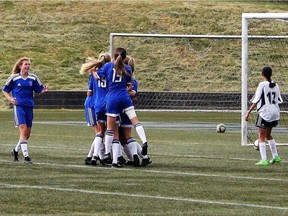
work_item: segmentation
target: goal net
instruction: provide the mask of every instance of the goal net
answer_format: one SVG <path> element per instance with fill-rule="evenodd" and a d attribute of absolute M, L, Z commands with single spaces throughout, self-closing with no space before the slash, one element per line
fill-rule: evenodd
<path fill-rule="evenodd" d="M 139 87 L 141 106 L 144 104 L 146 107 L 135 107 L 139 109 L 159 109 L 199 111 L 215 111 L 220 112 L 236 110 L 240 113 L 241 101 L 241 96 L 240 92 L 241 88 L 241 36 L 229 35 L 177 35 L 155 34 L 138 34 L 110 33 L 110 53 L 117 47 L 121 46 L 126 48 L 128 53 L 132 55 L 136 62 L 135 69 L 135 74 L 139 83 Z"/>
<path fill-rule="evenodd" d="M 288 109 L 285 96 L 288 91 L 288 38 L 287 34 L 288 24 L 288 13 L 244 13 L 242 16 L 242 104 L 241 108 L 242 112 L 241 127 L 241 145 L 253 144 L 258 138 L 257 129 L 255 126 L 255 120 L 257 116 L 255 111 L 251 113 L 250 118 L 248 122 L 245 121 L 245 114 L 250 105 L 250 101 L 254 94 L 259 82 L 263 80 L 260 76 L 262 68 L 269 65 L 273 70 L 272 79 L 279 84 L 284 103 L 280 106 L 281 112 L 281 117 L 278 126 L 272 130 L 275 139 L 278 144 L 284 144 L 288 142 L 288 117 L 287 113 Z"/>

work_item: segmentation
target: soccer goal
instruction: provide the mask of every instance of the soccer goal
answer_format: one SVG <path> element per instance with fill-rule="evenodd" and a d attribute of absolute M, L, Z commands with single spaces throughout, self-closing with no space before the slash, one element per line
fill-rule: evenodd
<path fill-rule="evenodd" d="M 247 110 L 250 105 L 250 101 L 256 89 L 258 84 L 261 80 L 260 74 L 261 70 L 264 66 L 271 66 L 273 70 L 272 79 L 279 84 L 284 102 L 281 106 L 281 118 L 278 127 L 272 130 L 275 135 L 276 141 L 279 144 L 288 144 L 288 121 L 286 96 L 288 83 L 288 33 L 288 13 L 242 13 L 242 67 L 241 114 L 241 145 L 253 144 L 256 139 L 258 138 L 257 131 L 254 125 L 255 121 L 256 113 L 252 113 L 249 122 L 245 122 L 245 115 Z"/>
<path fill-rule="evenodd" d="M 161 34 L 140 34 L 118 33 L 110 33 L 110 51 L 112 54 L 113 49 L 118 46 L 125 47 L 136 61 L 136 68 L 135 72 L 139 85 L 141 110 L 153 110 L 201 112 L 240 112 L 241 102 L 241 35 L 183 35 Z"/>

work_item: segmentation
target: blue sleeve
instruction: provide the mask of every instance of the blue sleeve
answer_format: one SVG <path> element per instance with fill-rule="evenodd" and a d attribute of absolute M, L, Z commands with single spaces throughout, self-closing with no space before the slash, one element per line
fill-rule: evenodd
<path fill-rule="evenodd" d="M 7 81 L 5 85 L 3 86 L 2 91 L 5 92 L 10 93 L 13 89 L 13 81 L 12 76 L 10 76 Z"/>
<path fill-rule="evenodd" d="M 38 77 L 34 80 L 33 87 L 33 91 L 35 91 L 37 93 L 41 93 L 44 88 L 44 87 L 38 78 Z"/>
<path fill-rule="evenodd" d="M 105 77 L 107 72 L 110 65 L 109 63 L 106 63 L 103 67 L 98 70 L 97 69 L 97 73 L 100 78 L 104 78 Z"/>
<path fill-rule="evenodd" d="M 93 86 L 94 76 L 92 74 L 89 76 L 88 87 L 88 91 L 94 92 L 93 91 Z"/>
<path fill-rule="evenodd" d="M 5 92 L 10 93 L 12 91 L 12 87 L 11 86 L 13 85 L 7 85 L 7 84 L 3 86 L 2 91 Z"/>
<path fill-rule="evenodd" d="M 138 83 L 136 79 L 134 79 L 132 83 L 133 85 L 133 89 L 132 90 L 136 92 L 137 95 L 138 89 Z"/>

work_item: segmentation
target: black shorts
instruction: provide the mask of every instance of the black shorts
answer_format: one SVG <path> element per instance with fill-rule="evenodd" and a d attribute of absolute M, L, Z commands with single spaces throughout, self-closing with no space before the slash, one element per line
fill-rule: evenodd
<path fill-rule="evenodd" d="M 262 118 L 260 115 L 258 115 L 256 120 L 255 125 L 256 127 L 263 128 L 263 129 L 276 127 L 278 124 L 278 120 L 270 122 L 268 122 L 263 119 Z"/>

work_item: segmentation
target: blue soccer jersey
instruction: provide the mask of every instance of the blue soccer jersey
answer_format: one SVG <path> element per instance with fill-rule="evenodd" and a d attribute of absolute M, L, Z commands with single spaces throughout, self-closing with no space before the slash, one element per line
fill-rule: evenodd
<path fill-rule="evenodd" d="M 97 71 L 98 76 L 101 78 L 106 78 L 108 90 L 108 94 L 117 93 L 121 92 L 126 90 L 126 94 L 127 92 L 127 84 L 131 83 L 131 67 L 127 65 L 125 65 L 125 68 L 127 72 L 129 75 L 125 76 L 126 75 L 121 76 L 117 75 L 117 74 L 114 68 L 114 63 L 110 62 L 112 63 L 106 63 L 101 69 Z"/>
<path fill-rule="evenodd" d="M 88 90 L 86 90 L 92 94 L 91 96 L 87 96 L 84 103 L 85 112 L 85 116 L 87 124 L 87 125 L 92 126 L 90 125 L 95 125 L 96 123 L 95 111 L 94 106 L 94 98 L 93 96 L 94 92 L 93 85 L 92 83 L 94 78 L 92 74 L 90 74 L 88 84 Z"/>
<path fill-rule="evenodd" d="M 102 79 L 96 80 L 94 77 L 92 84 L 93 82 L 93 86 L 95 93 L 93 96 L 94 96 L 94 105 L 96 113 L 98 112 L 105 111 L 106 111 L 106 104 L 107 86 L 105 77 L 101 78 Z"/>
<path fill-rule="evenodd" d="M 127 85 L 131 83 L 131 67 L 126 65 L 125 68 L 128 74 L 129 75 L 124 75 L 124 74 L 121 76 L 117 75 L 116 71 L 114 68 L 114 63 L 110 62 L 112 63 L 106 63 L 101 69 L 97 71 L 98 76 L 102 79 L 102 78 L 106 78 L 107 85 L 108 91 L 106 99 L 107 99 L 107 115 L 112 116 L 118 116 L 119 113 L 123 110 L 129 107 L 133 107 L 133 104 L 127 90 Z"/>
<path fill-rule="evenodd" d="M 138 93 L 138 81 L 135 79 L 133 79 L 132 84 L 133 87 L 132 90 L 133 91 L 137 94 L 133 97 L 136 97 Z"/>
<path fill-rule="evenodd" d="M 88 90 L 86 90 L 92 94 L 91 96 L 87 96 L 85 100 L 84 105 L 85 109 L 87 107 L 93 107 L 94 105 L 94 98 L 93 96 L 94 92 L 93 85 L 92 83 L 94 78 L 92 74 L 90 74 L 88 82 Z"/>
<path fill-rule="evenodd" d="M 22 78 L 22 77 L 19 72 L 18 74 L 14 74 L 9 77 L 7 81 L 2 90 L 8 93 L 12 92 L 12 97 L 16 99 L 17 101 L 17 106 L 21 106 L 32 107 L 34 106 L 33 94 L 34 92 L 39 93 L 44 89 L 44 87 L 37 76 L 35 74 L 29 73 L 28 74 L 27 78 Z"/>

